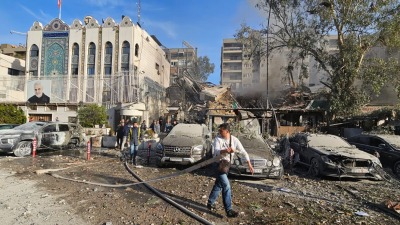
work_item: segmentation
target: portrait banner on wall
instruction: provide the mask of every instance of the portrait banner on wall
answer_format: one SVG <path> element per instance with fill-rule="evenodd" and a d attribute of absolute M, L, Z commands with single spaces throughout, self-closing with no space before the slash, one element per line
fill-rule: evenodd
<path fill-rule="evenodd" d="M 27 83 L 27 101 L 30 103 L 51 103 L 52 84 L 52 80 L 29 80 Z"/>

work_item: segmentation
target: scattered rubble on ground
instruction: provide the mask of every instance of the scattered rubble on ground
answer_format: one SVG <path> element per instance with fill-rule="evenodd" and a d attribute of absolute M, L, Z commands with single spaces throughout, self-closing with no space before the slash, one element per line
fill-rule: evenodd
<path fill-rule="evenodd" d="M 241 213 L 238 218 L 230 219 L 226 218 L 220 197 L 217 206 L 217 211 L 211 212 L 207 210 L 205 204 L 214 182 L 209 168 L 203 168 L 191 173 L 149 184 L 159 191 L 198 215 L 217 224 L 346 224 L 395 224 L 399 222 L 400 218 L 394 210 L 389 206 L 388 198 L 393 206 L 399 198 L 400 192 L 398 182 L 364 180 L 360 181 L 356 180 L 315 179 L 308 176 L 306 169 L 298 168 L 296 173 L 288 173 L 280 180 L 267 179 L 261 180 L 248 180 L 232 177 L 233 200 L 234 206 Z M 42 192 L 38 197 L 44 199 L 46 195 L 53 196 L 61 196 L 55 203 L 68 205 L 75 209 L 72 213 L 76 213 L 89 224 L 198 224 L 200 223 L 156 197 L 142 185 L 117 188 L 110 188 L 58 179 L 45 174 L 40 175 L 33 172 L 40 169 L 48 169 L 69 168 L 53 172 L 66 177 L 98 183 L 115 184 L 123 184 L 135 182 L 132 176 L 128 173 L 119 159 L 119 150 L 94 149 L 92 153 L 92 159 L 87 162 L 82 154 L 72 153 L 67 154 L 62 153 L 44 156 L 39 156 L 35 159 L 29 158 L 15 158 L 11 160 L 0 160 L 0 168 L 15 171 L 15 177 L 25 180 L 34 180 Z M 151 159 L 147 166 L 147 152 L 140 152 L 138 162 L 141 167 L 130 167 L 143 181 L 173 173 L 177 168 L 155 168 L 155 160 Z"/>

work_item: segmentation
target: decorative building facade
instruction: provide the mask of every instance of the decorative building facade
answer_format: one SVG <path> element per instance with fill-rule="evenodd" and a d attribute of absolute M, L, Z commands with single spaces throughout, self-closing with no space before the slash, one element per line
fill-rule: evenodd
<path fill-rule="evenodd" d="M 83 23 L 76 18 L 70 26 L 57 18 L 44 26 L 36 21 L 27 33 L 26 82 L 25 92 L 28 99 L 33 93 L 34 85 L 38 82 L 46 84 L 43 88 L 44 93 L 50 96 L 50 103 L 93 103 L 102 104 L 115 110 L 110 111 L 110 122 L 114 123 L 122 116 L 128 117 L 139 116 L 143 119 L 160 117 L 165 107 L 165 89 L 169 86 L 170 78 L 170 64 L 160 43 L 155 37 L 150 35 L 138 25 L 133 23 L 129 17 L 124 16 L 121 22 L 117 23 L 110 17 L 100 23 L 90 16 L 86 16 Z M 134 109 L 133 105 L 139 105 L 138 110 Z M 135 111 L 135 115 L 130 114 Z"/>

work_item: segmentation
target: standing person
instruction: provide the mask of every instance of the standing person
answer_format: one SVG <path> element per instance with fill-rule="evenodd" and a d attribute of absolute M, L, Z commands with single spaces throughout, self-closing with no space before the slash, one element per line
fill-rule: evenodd
<path fill-rule="evenodd" d="M 150 125 L 150 129 L 154 132 L 155 132 L 155 128 L 156 120 L 153 120 L 152 124 Z"/>
<path fill-rule="evenodd" d="M 128 138 L 130 130 L 130 124 L 125 123 L 124 127 L 123 128 L 123 136 L 122 140 L 121 149 L 119 150 L 123 151 L 125 146 L 125 143 L 127 143 Z M 128 145 L 129 147 L 129 142 Z"/>
<path fill-rule="evenodd" d="M 165 130 L 163 131 L 167 133 L 171 131 L 172 127 L 172 126 L 169 119 L 168 118 L 165 125 Z"/>
<path fill-rule="evenodd" d="M 140 135 L 140 139 L 143 139 L 144 134 L 147 129 L 146 122 L 147 121 L 143 120 L 140 126 L 140 132 L 141 130 Z"/>
<path fill-rule="evenodd" d="M 155 133 L 159 135 L 161 131 L 161 129 L 159 121 L 156 121 L 154 127 L 154 129 Z"/>
<path fill-rule="evenodd" d="M 124 125 L 124 120 L 123 118 L 120 122 L 120 123 L 117 128 L 117 140 L 118 148 L 121 149 L 122 149 L 122 143 L 124 134 L 123 132 L 125 123 Z"/>
<path fill-rule="evenodd" d="M 133 123 L 133 127 L 131 128 L 130 137 L 130 156 L 132 160 L 132 164 L 135 165 L 136 165 L 136 159 L 139 143 L 139 141 L 140 129 L 136 120 L 134 120 Z"/>
<path fill-rule="evenodd" d="M 165 129 L 165 121 L 163 116 L 160 116 L 159 118 L 160 132 L 163 131 L 164 133 Z"/>
<path fill-rule="evenodd" d="M 213 142 L 214 152 L 214 156 L 222 155 L 223 157 L 219 163 L 221 167 L 222 162 L 231 162 L 234 156 L 235 152 L 241 155 L 246 159 L 250 171 L 253 175 L 254 170 L 251 164 L 248 154 L 239 140 L 239 139 L 232 135 L 231 136 L 229 125 L 230 124 L 224 123 L 219 126 L 219 135 L 216 136 Z M 218 197 L 220 192 L 222 191 L 222 195 L 223 203 L 227 217 L 237 217 L 238 213 L 232 209 L 231 188 L 227 173 L 229 172 L 225 171 L 223 172 L 218 169 L 216 177 L 215 183 L 209 196 L 207 204 L 207 208 L 211 210 L 216 208 L 215 203 Z"/>

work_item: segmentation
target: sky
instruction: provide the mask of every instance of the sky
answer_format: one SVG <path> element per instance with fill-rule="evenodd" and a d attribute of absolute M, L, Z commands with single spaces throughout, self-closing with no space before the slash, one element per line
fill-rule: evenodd
<path fill-rule="evenodd" d="M 215 66 L 214 73 L 210 74 L 208 81 L 219 85 L 220 79 L 220 57 L 223 38 L 233 38 L 243 22 L 257 29 L 266 21 L 263 16 L 254 6 L 254 0 L 140 0 L 140 21 L 143 29 L 152 35 L 156 36 L 163 46 L 170 48 L 184 48 L 183 41 L 198 49 L 198 57 L 206 55 Z M 12 44 L 17 45 L 26 43 L 25 33 L 29 30 L 35 21 L 41 22 L 44 26 L 59 15 L 58 0 L 13 0 L 11 1 L 2 1 L 0 9 L 0 19 L 2 23 L 0 31 L 0 44 Z M 89 15 L 95 18 L 101 24 L 102 19 L 109 17 L 113 18 L 116 23 L 120 23 L 122 15 L 129 16 L 134 23 L 138 22 L 138 0 L 62 0 L 61 9 L 61 19 L 70 26 L 75 18 L 83 21 L 84 17 Z M 16 31 L 12 35 L 10 31 Z"/>

